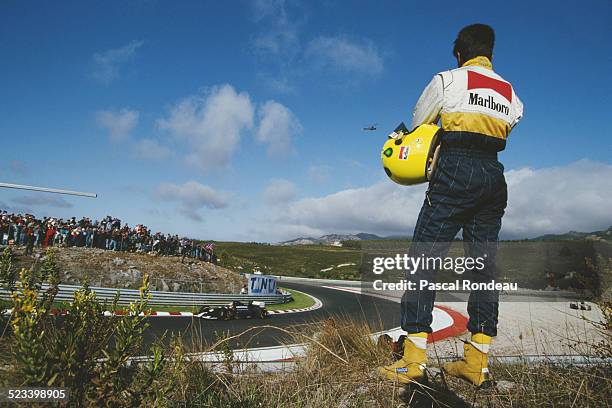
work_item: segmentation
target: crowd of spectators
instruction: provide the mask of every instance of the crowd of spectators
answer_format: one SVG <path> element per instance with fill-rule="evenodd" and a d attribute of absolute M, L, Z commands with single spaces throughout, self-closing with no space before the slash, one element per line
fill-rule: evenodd
<path fill-rule="evenodd" d="M 34 247 L 46 248 L 52 246 L 97 248 L 112 251 L 125 251 L 145 253 L 153 253 L 166 256 L 180 256 L 182 262 L 188 257 L 214 263 L 217 259 L 214 252 L 214 244 L 201 242 L 159 232 L 154 233 L 146 226 L 141 224 L 131 227 L 127 224 L 122 224 L 118 218 L 107 216 L 99 221 L 84 217 L 79 220 L 75 217 L 65 220 L 56 218 L 46 217 L 39 219 L 30 214 L 12 214 L 2 210 L 0 214 L 0 244 L 5 245 L 24 246 L 26 255 L 32 253 Z"/>

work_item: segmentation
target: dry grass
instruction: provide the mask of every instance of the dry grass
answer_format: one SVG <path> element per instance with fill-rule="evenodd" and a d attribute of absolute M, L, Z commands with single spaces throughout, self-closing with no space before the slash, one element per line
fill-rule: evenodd
<path fill-rule="evenodd" d="M 315 407 L 396 406 L 401 400 L 395 387 L 377 380 L 372 375 L 373 369 L 385 361 L 386 352 L 378 348 L 369 338 L 370 328 L 361 323 L 329 319 L 322 322 L 304 327 L 300 327 L 299 331 L 290 331 L 293 343 L 306 343 L 308 347 L 306 355 L 298 360 L 293 368 L 284 372 L 271 374 L 255 373 L 252 368 L 233 364 L 224 365 L 224 373 L 214 373 L 206 363 L 194 362 L 186 363 L 187 370 L 194 379 L 188 389 L 190 406 L 241 407 Z M 205 387 L 207 392 L 202 392 L 201 382 L 196 379 L 205 377 L 212 382 Z M 219 343 L 211 348 L 219 350 Z M 228 367 L 233 369 L 232 373 L 227 372 Z M 288 331 L 282 328 L 276 328 L 280 331 Z"/>
<path fill-rule="evenodd" d="M 459 380 L 442 376 L 432 370 L 429 383 L 423 386 L 399 387 L 377 379 L 373 372 L 378 365 L 389 363 L 389 351 L 378 347 L 366 336 L 372 329 L 361 323 L 330 320 L 312 327 L 310 332 L 295 334 L 294 340 L 308 343 L 308 354 L 298 360 L 294 368 L 288 372 L 269 374 L 255 374 L 247 368 L 229 364 L 234 372 L 214 373 L 207 364 L 192 361 L 186 365 L 190 386 L 186 389 L 190 406 L 243 407 L 391 407 L 403 406 L 430 407 L 605 407 L 612 405 L 612 371 L 610 366 L 592 367 L 563 367 L 548 365 L 492 365 L 491 370 L 500 387 L 479 390 Z M 206 386 L 202 385 L 201 378 L 206 378 Z"/>

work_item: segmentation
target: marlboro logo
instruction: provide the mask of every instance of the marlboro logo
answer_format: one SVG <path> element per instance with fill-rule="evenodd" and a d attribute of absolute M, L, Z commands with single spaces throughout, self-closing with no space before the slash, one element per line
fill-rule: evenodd
<path fill-rule="evenodd" d="M 406 160 L 407 158 L 409 149 L 408 146 L 401 146 L 398 157 L 399 160 Z"/>
<path fill-rule="evenodd" d="M 468 71 L 468 90 L 477 89 L 490 89 L 496 92 L 502 96 L 510 102 L 512 102 L 512 88 L 510 84 L 504 81 L 498 80 L 478 73 L 474 71 Z"/>
<path fill-rule="evenodd" d="M 472 105 L 476 105 L 488 108 L 507 115 L 509 114 L 509 107 L 503 104 L 495 102 L 494 98 L 490 95 L 486 98 L 483 97 L 476 93 L 470 92 L 469 99 L 468 103 Z"/>

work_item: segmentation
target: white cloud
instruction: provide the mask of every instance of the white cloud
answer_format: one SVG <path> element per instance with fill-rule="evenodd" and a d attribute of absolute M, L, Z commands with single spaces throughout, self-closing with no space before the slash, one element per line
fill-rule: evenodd
<path fill-rule="evenodd" d="M 7 211 L 7 213 L 22 214 L 32 214 L 36 211 L 28 207 L 25 207 L 20 205 L 16 206 L 9 205 L 8 203 L 1 201 L 0 202 L 0 211 Z"/>
<path fill-rule="evenodd" d="M 217 209 L 221 209 L 229 206 L 230 194 L 219 191 L 195 181 L 189 181 L 181 185 L 169 183 L 161 183 L 153 194 L 162 201 L 173 201 L 178 202 L 178 211 L 185 216 L 196 221 L 204 220 L 199 212 L 202 208 Z"/>
<path fill-rule="evenodd" d="M 384 65 L 383 58 L 380 54 L 376 46 L 371 41 L 367 40 L 360 43 L 352 41 L 345 37 L 341 36 L 319 36 L 310 42 L 306 50 L 305 55 L 307 59 L 312 61 L 318 68 L 326 68 L 338 71 L 344 73 L 351 73 L 363 75 L 378 75 L 383 71 Z"/>
<path fill-rule="evenodd" d="M 282 72 L 283 73 L 277 73 L 273 75 L 260 73 L 258 75 L 258 82 L 262 83 L 274 92 L 281 94 L 295 94 L 297 91 L 297 87 L 289 79 L 286 73 Z"/>
<path fill-rule="evenodd" d="M 257 73 L 260 78 L 259 83 L 267 87 L 274 92 L 285 94 L 296 92 L 295 74 L 300 70 L 299 58 L 303 52 L 300 36 L 301 27 L 306 19 L 305 4 L 300 2 L 280 0 L 256 0 L 250 3 L 252 7 L 252 17 L 256 25 L 256 29 L 250 40 L 252 50 L 255 57 Z"/>
<path fill-rule="evenodd" d="M 571 230 L 587 232 L 606 228 L 612 224 L 612 217 L 609 204 L 612 194 L 612 165 L 586 160 L 582 160 L 569 165 L 539 169 L 525 168 L 506 172 L 509 195 L 509 203 L 503 222 L 503 233 L 516 238 L 531 237 L 548 233 L 563 233 Z"/>
<path fill-rule="evenodd" d="M 38 195 L 28 195 L 15 197 L 11 201 L 18 204 L 29 206 L 42 206 L 58 208 L 71 208 L 74 206 L 62 197 L 51 195 L 44 195 L 39 193 Z"/>
<path fill-rule="evenodd" d="M 260 122 L 256 137 L 258 141 L 268 144 L 267 155 L 274 156 L 280 156 L 289 154 L 292 150 L 292 138 L 302 130 L 301 125 L 296 117 L 288 108 L 270 99 L 259 110 L 259 118 Z"/>
<path fill-rule="evenodd" d="M 323 197 L 303 199 L 291 204 L 278 217 L 277 221 L 283 224 L 305 226 L 318 231 L 333 233 L 368 232 L 393 234 L 408 233 L 416 221 L 420 204 L 422 203 L 425 187 L 403 188 L 389 181 L 385 181 L 366 187 L 343 190 Z"/>
<path fill-rule="evenodd" d="M 299 41 L 297 31 L 298 23 L 290 19 L 287 4 L 284 0 L 257 0 L 252 3 L 253 9 L 253 17 L 255 21 L 265 26 L 265 30 L 260 31 L 253 39 L 253 46 L 256 51 L 265 54 L 270 54 L 274 56 L 282 56 L 288 54 L 294 54 L 297 50 Z"/>
<path fill-rule="evenodd" d="M 612 196 L 612 165 L 584 160 L 564 166 L 539 169 L 527 168 L 507 171 L 506 175 L 509 193 L 509 200 L 501 234 L 504 238 L 527 238 L 549 233 L 563 233 L 571 230 L 590 231 L 607 228 L 611 223 L 609 201 Z M 373 232 L 383 235 L 411 235 L 424 197 L 425 186 L 403 187 L 386 180 L 367 187 L 343 190 L 323 197 L 303 199 L 289 204 L 282 214 L 276 216 L 272 223 L 283 231 L 302 228 L 327 233 Z"/>
<path fill-rule="evenodd" d="M 151 139 L 141 139 L 134 144 L 134 151 L 137 156 L 144 159 L 156 160 L 160 160 L 165 159 L 170 157 L 174 154 L 170 149 L 166 147 L 161 145 L 157 140 Z"/>
<path fill-rule="evenodd" d="M 319 237 L 325 234 L 324 230 L 314 229 L 306 226 L 298 225 L 286 225 L 282 224 L 278 225 L 275 224 L 272 230 L 268 224 L 257 224 L 248 229 L 244 234 L 242 240 L 247 241 L 272 242 L 280 242 L 294 239 L 300 237 L 310 237 L 314 238 Z"/>
<path fill-rule="evenodd" d="M 283 179 L 273 179 L 268 184 L 263 192 L 263 196 L 265 203 L 271 206 L 276 206 L 283 205 L 295 199 L 297 192 L 296 186 L 290 181 Z"/>
<path fill-rule="evenodd" d="M 296 43 L 297 45 L 297 36 L 294 30 L 285 27 L 261 34 L 256 37 L 253 42 L 254 47 L 261 52 L 265 52 L 277 55 L 289 52 Z"/>
<path fill-rule="evenodd" d="M 98 124 L 109 132 L 109 137 L 112 142 L 119 142 L 128 139 L 131 131 L 137 126 L 139 119 L 139 114 L 137 111 L 124 108 L 118 111 L 108 110 L 103 110 L 96 112 L 96 120 Z"/>
<path fill-rule="evenodd" d="M 189 145 L 191 152 L 186 158 L 187 163 L 203 170 L 208 170 L 215 167 L 226 165 L 238 147 L 243 130 L 253 128 L 254 108 L 247 92 L 237 93 L 232 86 L 227 84 L 215 87 L 205 96 L 193 96 L 180 101 L 170 112 L 167 118 L 161 119 L 157 122 L 159 127 L 168 131 L 175 137 L 185 142 Z"/>
<path fill-rule="evenodd" d="M 330 179 L 331 167 L 327 165 L 311 165 L 308 169 L 307 173 L 310 180 L 316 183 L 321 184 L 325 183 Z"/>
<path fill-rule="evenodd" d="M 134 40 L 125 45 L 125 46 L 101 52 L 95 53 L 93 57 L 94 66 L 93 77 L 100 82 L 107 85 L 120 77 L 120 71 L 122 66 L 127 62 L 133 59 L 136 52 L 145 42 Z"/>
<path fill-rule="evenodd" d="M 251 2 L 253 13 L 253 17 L 255 21 L 259 21 L 268 17 L 278 18 L 279 16 L 281 17 L 285 15 L 285 0 L 255 0 Z"/>

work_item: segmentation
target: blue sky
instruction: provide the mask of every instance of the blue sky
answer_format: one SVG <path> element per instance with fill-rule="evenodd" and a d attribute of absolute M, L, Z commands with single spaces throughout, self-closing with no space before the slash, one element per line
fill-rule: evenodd
<path fill-rule="evenodd" d="M 579 2 L 470 2 L 468 6 L 455 2 L 309 2 L 287 1 L 223 2 L 168 2 L 146 0 L 129 2 L 2 2 L 0 9 L 0 134 L 3 156 L 0 162 L 0 181 L 98 192 L 97 200 L 0 190 L 0 207 L 43 215 L 100 217 L 111 213 L 132 224 L 142 222 L 155 229 L 201 238 L 270 241 L 334 232 L 372 232 L 382 234 L 411 234 L 425 187 L 398 187 L 387 180 L 379 161 L 379 151 L 387 133 L 401 121 L 409 121 L 414 102 L 434 73 L 456 67 L 450 51 L 458 29 L 473 22 L 486 22 L 497 30 L 494 69 L 512 83 L 525 105 L 525 117 L 511 135 L 501 159 L 506 166 L 510 197 L 502 235 L 506 237 L 534 236 L 543 233 L 607 228 L 612 222 L 607 204 L 612 196 L 610 93 L 612 7 L 607 1 Z M 360 127 L 376 122 L 380 130 L 365 134 Z"/>

